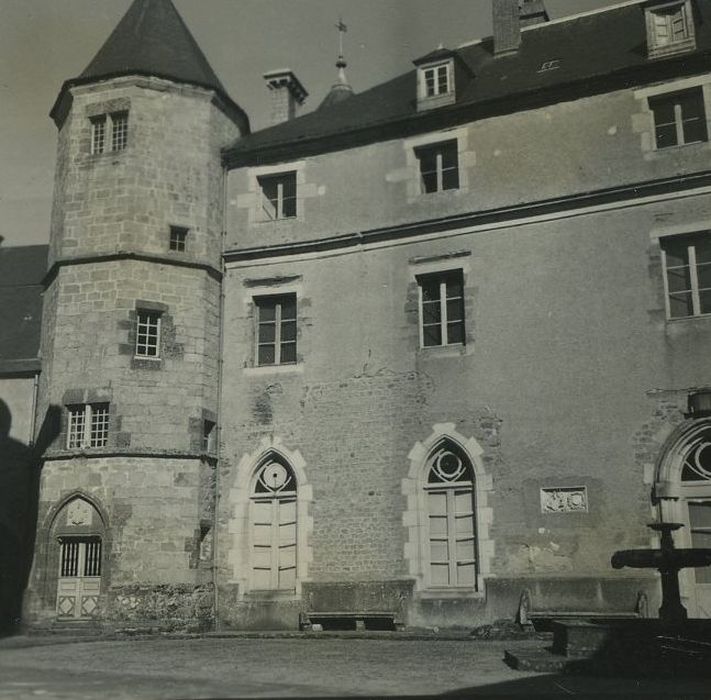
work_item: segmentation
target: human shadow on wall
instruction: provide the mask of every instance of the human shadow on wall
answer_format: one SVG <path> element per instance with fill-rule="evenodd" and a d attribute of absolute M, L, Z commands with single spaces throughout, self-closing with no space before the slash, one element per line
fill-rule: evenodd
<path fill-rule="evenodd" d="M 11 437 L 12 416 L 8 405 L 0 398 L 0 636 L 7 636 L 19 630 L 21 616 L 23 595 L 28 582 L 33 556 L 37 522 L 40 476 L 45 451 L 60 433 L 61 410 L 54 404 L 48 408 L 35 444 L 29 446 Z"/>

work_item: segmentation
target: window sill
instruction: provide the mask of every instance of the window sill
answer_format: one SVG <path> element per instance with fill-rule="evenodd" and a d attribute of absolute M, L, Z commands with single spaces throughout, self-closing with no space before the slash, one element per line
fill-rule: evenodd
<path fill-rule="evenodd" d="M 653 152 L 656 153 L 661 153 L 676 152 L 683 149 L 691 148 L 699 146 L 708 143 L 708 140 L 705 141 L 701 140 L 697 141 L 669 146 L 660 148 L 656 147 Z"/>
<path fill-rule="evenodd" d="M 303 363 L 291 363 L 293 364 L 270 365 L 266 365 L 247 367 L 244 368 L 244 374 L 248 376 L 257 376 L 273 374 L 287 374 L 291 373 L 296 374 L 303 373 Z"/>
<path fill-rule="evenodd" d="M 464 343 L 439 346 L 427 346 L 418 348 L 418 355 L 429 358 L 451 357 L 466 356 L 467 347 Z"/>
<path fill-rule="evenodd" d="M 698 321 L 706 321 L 711 320 L 711 313 L 702 314 L 682 317 L 666 318 L 667 323 L 691 322 Z"/>
<path fill-rule="evenodd" d="M 483 599 L 485 593 L 468 588 L 444 588 L 440 589 L 434 588 L 429 588 L 415 593 L 415 597 L 424 600 L 440 600 Z"/>

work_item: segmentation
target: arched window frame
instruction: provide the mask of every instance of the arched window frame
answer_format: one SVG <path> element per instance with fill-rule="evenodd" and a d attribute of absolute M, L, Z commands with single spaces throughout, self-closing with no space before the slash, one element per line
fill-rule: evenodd
<path fill-rule="evenodd" d="M 463 597 L 480 598 L 484 596 L 485 579 L 490 576 L 495 544 L 491 536 L 493 513 L 490 503 L 493 487 L 492 476 L 485 471 L 482 458 L 483 449 L 473 437 L 469 438 L 459 433 L 453 423 L 434 424 L 431 435 L 425 440 L 414 445 L 408 456 L 410 464 L 407 477 L 402 480 L 402 492 L 408 503 L 403 515 L 403 522 L 408 534 L 404 549 L 404 556 L 410 575 L 414 580 L 414 591 L 421 597 Z M 435 587 L 431 585 L 429 573 L 429 540 L 427 492 L 426 484 L 428 479 L 430 459 L 438 446 L 444 444 L 452 444 L 462 451 L 474 472 L 473 496 L 478 558 L 476 585 L 469 587 Z"/>
<path fill-rule="evenodd" d="M 298 486 L 295 474 L 289 463 L 278 454 L 270 452 L 257 467 L 253 475 L 249 509 L 250 537 L 250 586 L 251 590 L 286 591 L 295 590 L 298 573 L 298 558 L 297 554 L 298 526 L 297 506 Z M 258 549 L 262 554 L 261 566 L 257 566 Z M 256 570 L 263 572 L 258 577 Z"/>
<path fill-rule="evenodd" d="M 228 527 L 232 539 L 228 562 L 232 572 L 231 583 L 238 584 L 239 598 L 260 599 L 264 594 L 271 600 L 276 595 L 280 598 L 301 598 L 301 585 L 309 580 L 309 570 L 313 557 L 311 542 L 313 523 L 311 508 L 313 492 L 307 477 L 307 464 L 299 451 L 288 449 L 278 437 L 270 438 L 265 437 L 253 452 L 245 454 L 239 460 L 236 471 L 236 480 L 228 495 L 231 506 L 231 515 Z M 258 471 L 269 458 L 283 459 L 288 463 L 295 475 L 297 486 L 296 498 L 297 536 L 296 553 L 297 571 L 295 589 L 288 591 L 261 591 L 253 589 L 250 574 L 251 561 L 250 556 L 251 537 L 250 510 L 253 481 Z"/>

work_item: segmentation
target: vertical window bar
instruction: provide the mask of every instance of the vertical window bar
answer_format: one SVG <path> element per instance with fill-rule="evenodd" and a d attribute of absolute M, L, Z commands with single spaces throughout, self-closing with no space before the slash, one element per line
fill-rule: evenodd
<path fill-rule="evenodd" d="M 692 306 L 694 315 L 699 315 L 701 312 L 701 307 L 699 291 L 699 285 L 698 272 L 696 258 L 696 249 L 693 244 L 688 246 L 689 266 L 689 270 L 691 283 Z"/>

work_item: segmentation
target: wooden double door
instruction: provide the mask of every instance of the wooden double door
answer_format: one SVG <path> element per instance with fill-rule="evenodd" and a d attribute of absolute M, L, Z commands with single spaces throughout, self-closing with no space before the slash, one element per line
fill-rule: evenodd
<path fill-rule="evenodd" d="M 98 617 L 101 585 L 102 551 L 102 541 L 100 537 L 65 537 L 60 539 L 60 557 L 56 611 L 59 620 L 88 620 Z"/>

